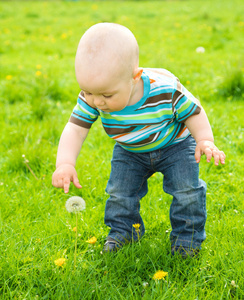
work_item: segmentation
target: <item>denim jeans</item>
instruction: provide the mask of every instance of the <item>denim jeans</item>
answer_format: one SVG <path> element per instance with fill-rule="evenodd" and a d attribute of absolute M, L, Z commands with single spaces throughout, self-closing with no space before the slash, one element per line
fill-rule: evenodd
<path fill-rule="evenodd" d="M 206 214 L 206 183 L 199 178 L 199 167 L 194 157 L 196 142 L 190 135 L 188 138 L 181 142 L 155 151 L 144 153 L 135 153 L 125 150 L 118 144 L 115 145 L 111 165 L 111 172 L 106 191 L 110 196 L 106 203 L 105 214 L 105 224 L 111 228 L 109 237 L 123 243 L 127 241 L 137 240 L 138 234 L 132 224 L 140 224 L 140 237 L 145 233 L 145 228 L 140 213 L 140 201 L 148 192 L 147 180 L 154 172 L 160 172 L 164 175 L 163 184 L 163 188 L 165 192 L 173 196 L 173 198 L 170 209 L 170 218 L 172 229 L 170 237 L 172 247 L 176 246 L 181 246 L 185 248 L 201 248 L 201 244 L 206 238 L 205 230 Z"/>

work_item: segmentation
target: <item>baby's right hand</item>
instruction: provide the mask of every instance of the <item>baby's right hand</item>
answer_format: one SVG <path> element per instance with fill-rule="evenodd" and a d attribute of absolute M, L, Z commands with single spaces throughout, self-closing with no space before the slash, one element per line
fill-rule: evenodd
<path fill-rule="evenodd" d="M 81 186 L 78 179 L 77 173 L 73 165 L 69 164 L 62 164 L 64 165 L 60 165 L 55 171 L 52 176 L 52 182 L 53 186 L 59 188 L 63 188 L 65 193 L 68 193 L 69 191 L 70 182 L 74 182 L 73 183 L 77 188 L 81 188 Z"/>

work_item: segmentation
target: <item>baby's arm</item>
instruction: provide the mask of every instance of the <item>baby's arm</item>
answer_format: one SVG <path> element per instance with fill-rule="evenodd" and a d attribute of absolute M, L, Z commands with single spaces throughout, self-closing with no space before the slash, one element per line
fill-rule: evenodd
<path fill-rule="evenodd" d="M 68 122 L 65 127 L 61 136 L 59 144 L 58 149 L 56 164 L 56 169 L 52 177 L 52 185 L 59 188 L 63 188 L 65 193 L 68 193 L 70 184 L 71 181 L 77 188 L 81 188 L 75 168 L 76 160 L 77 158 L 83 143 L 89 131 L 89 129 L 84 128 L 74 124 L 70 122 Z"/>
<path fill-rule="evenodd" d="M 223 151 L 220 151 L 216 146 L 215 147 L 213 134 L 206 114 L 203 108 L 201 108 L 201 112 L 197 115 L 194 115 L 188 118 L 185 122 L 185 124 L 191 133 L 197 143 L 195 151 L 195 157 L 198 164 L 200 161 L 201 155 L 205 154 L 207 158 L 207 161 L 210 162 L 210 161 L 213 156 L 215 163 L 215 165 L 218 165 L 219 161 L 223 164 L 225 163 L 225 155 Z"/>

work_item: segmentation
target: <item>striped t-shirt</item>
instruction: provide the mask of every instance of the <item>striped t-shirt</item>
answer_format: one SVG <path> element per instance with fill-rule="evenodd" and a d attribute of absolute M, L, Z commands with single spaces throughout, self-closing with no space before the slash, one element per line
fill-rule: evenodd
<path fill-rule="evenodd" d="M 147 152 L 163 148 L 181 141 L 188 137 L 190 133 L 183 122 L 192 115 L 199 114 L 201 109 L 197 104 L 197 100 L 179 81 L 173 74 L 164 69 L 144 69 L 142 76 L 144 84 L 144 92 L 143 96 L 136 104 L 126 107 L 120 111 L 111 112 L 107 112 L 91 107 L 86 101 L 83 92 L 80 92 L 76 106 L 75 106 L 69 121 L 85 128 L 90 128 L 95 120 L 100 116 L 104 128 L 107 134 L 125 149 L 132 152 Z"/>

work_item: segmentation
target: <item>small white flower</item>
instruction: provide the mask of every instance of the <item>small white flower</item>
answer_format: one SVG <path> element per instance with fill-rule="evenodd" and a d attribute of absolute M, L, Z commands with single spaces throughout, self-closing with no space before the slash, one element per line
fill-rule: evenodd
<path fill-rule="evenodd" d="M 240 287 L 234 282 L 236 281 L 232 280 L 231 283 L 232 286 L 236 288 Z"/>
<path fill-rule="evenodd" d="M 70 197 L 66 202 L 65 206 L 67 211 L 71 213 L 73 213 L 84 210 L 86 208 L 86 204 L 83 198 L 82 198 L 78 196 L 72 196 L 74 197 Z"/>
<path fill-rule="evenodd" d="M 197 53 L 204 53 L 205 52 L 205 48 L 203 47 L 197 47 L 196 50 Z"/>

